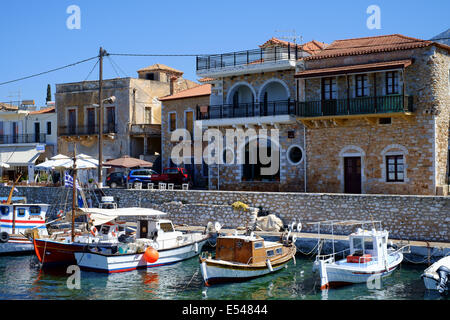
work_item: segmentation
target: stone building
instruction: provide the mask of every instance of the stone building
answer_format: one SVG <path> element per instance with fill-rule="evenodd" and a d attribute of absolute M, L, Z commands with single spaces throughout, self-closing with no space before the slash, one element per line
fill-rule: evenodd
<path fill-rule="evenodd" d="M 104 113 L 103 118 L 103 154 L 104 161 L 127 155 L 152 162 L 156 160 L 161 151 L 161 102 L 157 99 L 194 86 L 198 83 L 182 78 L 182 72 L 161 64 L 155 64 L 138 71 L 139 78 L 120 78 L 103 80 L 103 99 L 113 96 L 117 98 L 113 104 L 103 104 Z M 56 90 L 55 99 L 58 116 L 58 151 L 63 154 L 71 154 L 73 150 L 73 143 L 77 144 L 77 153 L 83 153 L 98 158 L 98 106 L 99 100 L 98 95 L 99 81 L 84 81 L 83 82 L 56 84 Z"/>
<path fill-rule="evenodd" d="M 448 193 L 449 166 L 450 60 L 450 46 L 395 34 L 383 36 L 353 39 L 337 40 L 315 55 L 305 57 L 298 62 L 295 76 L 298 90 L 297 119 L 306 126 L 307 192 L 339 192 L 352 193 L 438 195 Z"/>
<path fill-rule="evenodd" d="M 202 127 L 195 126 L 197 107 L 209 105 L 211 90 L 211 84 L 206 83 L 189 89 L 180 91 L 176 94 L 165 97 L 159 99 L 162 103 L 161 147 L 162 167 L 183 166 L 191 176 L 194 187 L 201 188 L 206 188 L 208 185 L 208 166 L 201 156 L 197 162 L 194 157 L 195 152 L 194 147 L 194 142 L 200 143 L 200 149 L 204 148 L 206 143 L 202 142 Z M 185 129 L 188 133 L 181 132 L 183 143 L 188 148 L 186 154 L 182 150 L 172 157 L 172 152 L 175 146 L 179 143 L 179 139 L 172 138 L 172 134 L 178 129 Z M 203 82 L 206 80 L 199 80 Z"/>
<path fill-rule="evenodd" d="M 240 140 L 234 138 L 224 142 L 222 154 L 214 156 L 217 160 L 215 165 L 209 165 L 209 188 L 223 190 L 284 191 L 305 191 L 304 143 L 306 136 L 304 125 L 296 120 L 295 112 L 296 83 L 294 77 L 297 59 L 311 55 L 323 49 L 325 44 L 315 41 L 300 45 L 273 38 L 262 44 L 258 49 L 215 55 L 201 56 L 197 58 L 197 76 L 209 78 L 212 86 L 210 100 L 207 106 L 198 107 L 196 119 L 204 129 L 217 129 L 225 136 L 227 130 L 243 134 L 244 138 Z M 258 155 L 270 156 L 273 161 L 268 162 Z M 268 169 L 274 164 L 275 170 Z"/>

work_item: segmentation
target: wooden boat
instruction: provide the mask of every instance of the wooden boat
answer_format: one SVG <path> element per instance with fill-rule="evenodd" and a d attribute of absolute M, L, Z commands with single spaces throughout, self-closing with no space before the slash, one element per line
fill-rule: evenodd
<path fill-rule="evenodd" d="M 33 244 L 25 235 L 34 231 L 39 235 L 43 236 L 47 235 L 47 229 L 45 225 L 46 216 L 49 206 L 48 204 L 34 204 L 16 203 L 14 204 L 0 204 L 0 254 L 13 254 L 33 252 Z"/>
<path fill-rule="evenodd" d="M 437 290 L 440 294 L 444 294 L 448 293 L 449 288 L 450 276 L 450 256 L 445 256 L 447 257 L 442 258 L 424 270 L 423 274 L 421 276 L 424 282 L 424 284 L 427 290 Z"/>
<path fill-rule="evenodd" d="M 84 252 L 75 252 L 77 263 L 81 269 L 99 272 L 112 273 L 124 272 L 144 268 L 151 268 L 171 264 L 194 257 L 200 253 L 203 246 L 210 237 L 210 234 L 204 233 L 183 233 L 175 230 L 171 221 L 167 219 L 162 219 L 154 216 L 164 215 L 164 213 L 153 209 L 153 213 L 149 212 L 147 218 L 142 217 L 137 224 L 136 239 L 132 242 L 124 244 L 119 244 L 111 248 L 106 248 L 88 247 Z"/>
<path fill-rule="evenodd" d="M 258 277 L 275 272 L 283 268 L 291 259 L 295 261 L 296 246 L 295 245 L 295 237 L 285 237 L 282 242 L 265 241 L 260 237 L 248 232 L 244 235 L 225 235 L 217 237 L 215 257 L 202 255 L 200 258 L 200 268 L 204 281 L 207 286 L 214 284 L 226 282 L 239 282 Z"/>
<path fill-rule="evenodd" d="M 349 237 L 350 248 L 340 252 L 334 252 L 334 236 L 333 239 L 333 254 L 323 254 L 319 253 L 314 264 L 313 270 L 320 270 L 321 289 L 327 289 L 333 287 L 349 284 L 358 283 L 368 283 L 376 280 L 389 275 L 396 269 L 403 259 L 403 255 L 402 250 L 408 246 L 395 250 L 388 247 L 388 232 L 385 230 L 381 230 L 381 221 L 325 221 L 318 224 L 331 226 L 334 231 L 336 226 L 371 225 L 379 224 L 379 231 L 375 228 L 368 230 L 358 228 L 356 232 L 350 234 Z M 337 260 L 335 256 L 344 255 L 349 250 L 349 254 L 341 260 Z"/>

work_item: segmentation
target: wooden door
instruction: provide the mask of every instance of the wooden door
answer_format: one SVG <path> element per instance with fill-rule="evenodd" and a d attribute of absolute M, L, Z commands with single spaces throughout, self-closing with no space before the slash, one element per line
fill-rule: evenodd
<path fill-rule="evenodd" d="M 361 157 L 344 157 L 344 173 L 345 193 L 349 193 L 360 194 L 361 192 Z"/>

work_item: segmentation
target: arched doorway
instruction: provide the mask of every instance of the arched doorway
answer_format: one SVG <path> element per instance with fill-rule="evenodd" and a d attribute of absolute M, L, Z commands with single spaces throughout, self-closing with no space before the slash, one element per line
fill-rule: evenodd
<path fill-rule="evenodd" d="M 286 114 L 289 109 L 289 104 L 290 96 L 289 89 L 285 83 L 280 80 L 276 79 L 271 79 L 264 84 L 261 88 L 259 98 L 261 105 L 261 115 L 269 115 Z"/>

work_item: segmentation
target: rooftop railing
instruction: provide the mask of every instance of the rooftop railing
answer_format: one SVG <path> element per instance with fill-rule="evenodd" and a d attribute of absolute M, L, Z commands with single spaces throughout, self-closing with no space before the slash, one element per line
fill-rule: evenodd
<path fill-rule="evenodd" d="M 252 50 L 240 51 L 230 53 L 198 56 L 196 60 L 196 70 L 201 71 L 227 67 L 258 64 L 287 60 L 297 60 L 300 56 L 301 50 L 296 46 L 292 47 L 289 45 L 286 47 L 276 47 L 256 49 Z"/>

